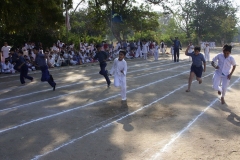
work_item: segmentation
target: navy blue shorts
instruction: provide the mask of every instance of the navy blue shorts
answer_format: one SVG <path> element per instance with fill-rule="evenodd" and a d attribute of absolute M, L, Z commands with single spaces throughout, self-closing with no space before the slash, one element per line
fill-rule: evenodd
<path fill-rule="evenodd" d="M 203 67 L 202 66 L 198 67 L 193 65 L 191 67 L 191 72 L 194 72 L 196 76 L 196 77 L 201 78 L 202 77 Z"/>

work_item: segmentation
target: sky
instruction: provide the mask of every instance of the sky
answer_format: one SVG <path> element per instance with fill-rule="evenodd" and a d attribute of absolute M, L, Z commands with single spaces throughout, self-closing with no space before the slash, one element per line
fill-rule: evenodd
<path fill-rule="evenodd" d="M 160 6 L 156 5 L 153 5 L 152 7 L 154 11 L 161 11 L 162 10 Z M 77 5 L 81 0 L 73 0 L 73 6 L 74 10 Z M 232 0 L 233 4 L 238 5 L 236 6 L 240 6 L 240 0 Z M 79 6 L 81 7 L 85 7 L 83 8 L 87 7 L 87 6 L 86 2 L 84 5 L 84 3 Z M 237 16 L 240 20 L 240 9 L 237 13 Z M 136 1 L 140 3 L 140 4 L 144 2 L 144 0 L 138 0 Z"/>

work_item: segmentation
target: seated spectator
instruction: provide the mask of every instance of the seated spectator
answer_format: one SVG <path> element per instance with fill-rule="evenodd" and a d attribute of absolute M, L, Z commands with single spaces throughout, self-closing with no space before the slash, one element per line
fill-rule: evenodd
<path fill-rule="evenodd" d="M 33 57 L 30 57 L 30 62 L 32 65 L 33 66 L 34 66 L 36 70 L 40 70 L 40 68 L 36 63 Z"/>
<path fill-rule="evenodd" d="M 62 54 L 58 57 L 58 59 L 55 65 L 56 67 L 65 66 L 67 65 L 64 58 Z"/>
<path fill-rule="evenodd" d="M 7 60 L 6 59 L 4 64 L 3 62 L 2 68 L 2 72 L 6 74 L 15 73 L 15 71 L 12 64 Z"/>
<path fill-rule="evenodd" d="M 55 64 L 55 59 L 50 53 L 49 58 L 49 66 L 50 68 L 54 68 Z"/>
<path fill-rule="evenodd" d="M 29 59 L 26 59 L 26 65 L 28 66 L 28 70 L 31 71 L 35 71 L 36 69 L 34 65 L 34 63 L 33 65 Z"/>

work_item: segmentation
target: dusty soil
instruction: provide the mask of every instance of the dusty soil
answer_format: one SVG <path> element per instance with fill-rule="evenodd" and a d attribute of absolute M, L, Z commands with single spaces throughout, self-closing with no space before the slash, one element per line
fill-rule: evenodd
<path fill-rule="evenodd" d="M 50 70 L 58 85 L 55 93 L 46 82 L 40 82 L 40 72 L 29 73 L 36 79 L 32 83 L 28 82 L 26 86 L 21 86 L 18 75 L 0 75 L 0 160 L 26 160 L 30 159 L 55 160 L 147 160 L 151 159 L 176 160 L 209 159 L 225 160 L 227 159 L 236 160 L 240 159 L 240 110 L 239 106 L 240 100 L 240 68 L 237 68 L 231 80 L 231 86 L 226 95 L 226 105 L 221 105 L 217 94 L 211 87 L 211 81 L 214 70 L 209 63 L 201 85 L 194 81 L 190 94 L 185 92 L 191 63 L 182 52 L 179 63 L 173 63 L 170 56 L 160 56 L 160 60 L 156 62 L 151 58 L 146 61 L 140 59 L 128 60 L 127 91 L 127 103 L 121 103 L 120 90 L 112 86 L 108 89 L 103 77 L 99 74 L 99 65 L 76 66 Z M 240 46 L 233 49 L 232 54 L 239 64 Z M 211 57 L 221 51 L 220 47 L 211 51 Z M 113 63 L 108 63 L 109 70 Z"/>

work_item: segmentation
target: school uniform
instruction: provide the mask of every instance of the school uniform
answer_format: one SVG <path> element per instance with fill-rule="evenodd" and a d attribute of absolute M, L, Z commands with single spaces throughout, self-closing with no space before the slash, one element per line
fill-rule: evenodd
<path fill-rule="evenodd" d="M 148 49 L 147 51 L 148 44 L 146 43 L 144 44 L 142 44 L 142 50 L 143 58 L 147 60 L 147 55 Z"/>
<path fill-rule="evenodd" d="M 208 46 L 206 46 L 204 50 L 204 53 L 206 61 L 210 61 L 210 47 Z"/>
<path fill-rule="evenodd" d="M 212 60 L 214 63 L 218 63 L 218 65 L 219 69 L 216 69 L 212 79 L 213 87 L 214 90 L 219 91 L 222 93 L 222 97 L 224 97 L 227 90 L 228 84 L 229 86 L 230 80 L 228 78 L 229 73 L 230 75 L 231 69 L 232 67 L 237 65 L 236 64 L 235 60 L 230 54 L 229 57 L 225 58 L 223 53 L 219 53 L 219 54 L 215 56 Z M 222 82 L 222 86 L 220 87 L 221 82 Z"/>
<path fill-rule="evenodd" d="M 142 57 L 141 48 L 141 42 L 139 40 L 137 43 L 137 49 L 135 57 L 140 57 L 138 56 Z"/>
<path fill-rule="evenodd" d="M 54 81 L 52 75 L 50 75 L 47 64 L 46 59 L 44 55 L 45 54 L 38 53 L 36 56 L 36 60 L 35 60 L 37 64 L 40 68 L 42 73 L 41 80 L 42 82 L 47 81 L 51 86 L 51 88 L 52 86 L 54 91 L 55 89 L 56 83 Z"/>
<path fill-rule="evenodd" d="M 127 99 L 126 96 L 126 80 L 127 68 L 127 64 L 125 60 L 119 61 L 117 57 L 114 61 L 113 65 L 110 71 L 110 74 L 114 75 L 114 86 L 116 87 L 120 87 L 121 89 L 121 94 L 122 100 L 126 100 Z M 123 73 L 121 72 L 122 70 L 123 72 Z"/>
<path fill-rule="evenodd" d="M 15 73 L 15 71 L 12 64 L 8 62 L 8 64 L 4 63 L 3 62 L 2 68 L 2 72 L 5 73 Z"/>
<path fill-rule="evenodd" d="M 1 54 L 0 56 L 2 56 L 2 59 L 1 59 L 3 63 L 5 60 L 9 55 L 9 50 L 12 48 L 9 46 L 3 46 L 1 49 L 3 56 Z"/>
<path fill-rule="evenodd" d="M 159 56 L 159 46 L 157 45 L 156 44 L 154 52 L 154 56 L 155 60 L 158 60 Z"/>
<path fill-rule="evenodd" d="M 94 60 L 98 60 L 100 64 L 100 70 L 99 74 L 103 75 L 105 78 L 108 85 L 109 86 L 111 82 L 108 76 L 108 71 L 105 69 L 107 65 L 106 61 L 108 57 L 107 53 L 103 51 L 99 51 L 99 53 L 98 51 L 94 57 Z"/>
<path fill-rule="evenodd" d="M 179 51 L 181 48 L 181 44 L 179 40 L 173 40 L 174 46 L 174 62 L 179 62 Z"/>
<path fill-rule="evenodd" d="M 202 53 L 200 53 L 197 55 L 194 54 L 194 52 L 190 53 L 187 53 L 187 56 L 193 57 L 192 58 L 191 72 L 194 72 L 196 76 L 196 77 L 201 78 L 202 76 L 203 68 L 202 63 L 205 63 L 205 59 Z"/>
<path fill-rule="evenodd" d="M 19 70 L 20 70 L 20 80 L 21 84 L 25 84 L 25 82 L 24 78 L 28 79 L 32 81 L 33 79 L 33 77 L 29 76 L 28 75 L 28 65 L 27 67 L 26 62 L 25 60 L 21 55 L 18 60 L 20 65 L 23 64 Z"/>
<path fill-rule="evenodd" d="M 188 53 L 190 53 L 194 52 L 194 45 L 191 45 L 189 48 Z M 189 61 L 192 61 L 192 59 L 190 55 L 189 57 Z"/>
<path fill-rule="evenodd" d="M 160 53 L 161 51 L 163 55 L 165 52 L 164 44 L 165 46 L 164 42 L 161 42 L 160 45 Z"/>
<path fill-rule="evenodd" d="M 172 61 L 174 61 L 174 46 L 171 46 L 170 50 L 172 57 Z"/>

